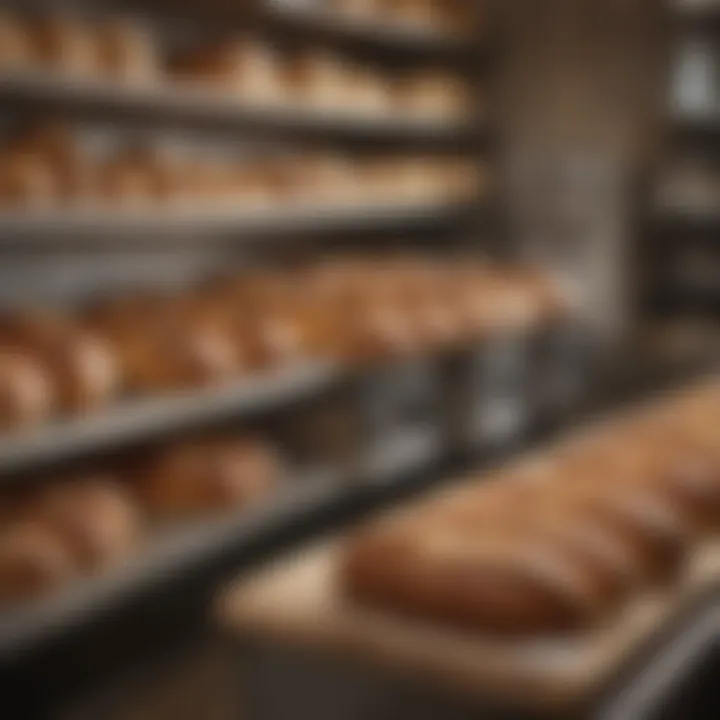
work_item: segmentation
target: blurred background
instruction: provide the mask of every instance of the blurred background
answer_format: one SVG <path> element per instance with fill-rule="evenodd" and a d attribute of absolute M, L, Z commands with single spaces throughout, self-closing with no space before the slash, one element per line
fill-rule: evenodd
<path fill-rule="evenodd" d="M 10 717 L 196 719 L 272 717 L 400 718 L 418 712 L 395 687 L 375 706 L 368 692 L 338 691 L 342 705 L 303 706 L 291 689 L 303 673 L 269 667 L 257 649 L 242 662 L 242 633 L 220 622 L 217 603 L 231 583 L 310 539 L 328 536 L 415 493 L 519 455 L 595 418 L 707 375 L 720 357 L 720 245 L 720 3 L 709 0 L 82 0 L 2 0 L 0 9 L 0 664 Z M 697 717 L 716 700 L 695 669 L 680 712 L 655 687 L 652 694 L 669 717 Z M 241 683 L 249 664 L 251 681 L 289 698 L 287 707 L 249 703 Z M 326 667 L 318 671 L 320 695 L 339 682 Z M 426 717 L 451 717 L 446 705 L 422 705 Z M 713 661 L 703 656 L 702 671 L 715 679 Z M 708 651 L 692 647 L 686 665 Z"/>

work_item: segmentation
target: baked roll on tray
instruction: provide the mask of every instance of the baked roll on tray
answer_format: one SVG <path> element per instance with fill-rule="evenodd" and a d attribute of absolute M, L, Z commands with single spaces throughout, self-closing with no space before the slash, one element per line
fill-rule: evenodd
<path fill-rule="evenodd" d="M 0 346 L 8 352 L 28 355 L 41 367 L 50 384 L 55 409 L 61 413 L 80 413 L 106 406 L 118 396 L 120 390 L 121 376 L 116 356 L 109 345 L 100 337 L 70 318 L 42 312 L 23 311 L 0 316 Z"/>
<path fill-rule="evenodd" d="M 668 414 L 663 423 L 647 425 L 641 417 L 622 422 L 596 442 L 589 438 L 562 446 L 541 460 L 515 466 L 436 499 L 428 500 L 362 530 L 348 543 L 340 569 L 341 586 L 350 598 L 373 609 L 484 634 L 520 637 L 565 634 L 591 628 L 613 618 L 627 603 L 647 593 L 657 593 L 680 583 L 696 551 L 720 530 L 720 437 L 713 445 L 696 443 L 691 432 L 693 409 Z M 714 401 L 720 409 L 720 394 L 713 385 Z M 682 405 L 678 399 L 671 398 L 665 406 Z"/>
<path fill-rule="evenodd" d="M 101 472 L 73 478 L 46 478 L 41 485 L 15 492 L 6 490 L 0 501 L 0 611 L 46 596 L 79 579 L 108 570 L 152 545 L 153 535 L 167 523 L 183 524 L 191 521 L 212 522 L 213 517 L 228 512 L 248 509 L 272 495 L 283 477 L 282 463 L 272 447 L 260 440 L 242 436 L 220 436 L 176 442 L 130 459 L 110 472 Z"/>

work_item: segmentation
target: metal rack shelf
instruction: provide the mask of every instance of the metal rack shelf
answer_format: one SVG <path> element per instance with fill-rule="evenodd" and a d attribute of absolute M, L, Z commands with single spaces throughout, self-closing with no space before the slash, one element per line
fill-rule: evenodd
<path fill-rule="evenodd" d="M 328 365 L 317 364 L 300 367 L 274 374 L 244 379 L 233 384 L 161 398 L 130 400 L 105 412 L 62 421 L 16 436 L 0 437 L 0 480 L 6 484 L 16 482 L 19 473 L 45 469 L 59 463 L 111 450 L 119 450 L 137 443 L 159 438 L 167 434 L 242 416 L 260 413 L 313 395 L 331 387 L 342 375 L 339 369 Z"/>
<path fill-rule="evenodd" d="M 22 73 L 0 76 L 0 101 L 15 107 L 79 113 L 86 117 L 115 120 L 122 119 L 136 121 L 155 126 L 200 128 L 220 132 L 254 131 L 264 134 L 298 137 L 308 140 L 332 140 L 412 146 L 417 144 L 450 148 L 465 148 L 478 141 L 478 130 L 467 122 L 420 120 L 368 115 L 364 117 L 355 109 L 337 111 L 286 106 L 262 106 L 200 88 L 167 85 L 137 86 L 116 85 L 92 79 L 78 79 L 44 73 Z"/>
<path fill-rule="evenodd" d="M 679 139 L 687 140 L 691 141 L 716 142 L 720 140 L 720 112 L 716 111 L 709 111 L 701 113 L 680 113 L 676 112 L 670 116 L 670 128 L 674 135 Z"/>
<path fill-rule="evenodd" d="M 467 61 L 478 55 L 475 45 L 458 33 L 442 32 L 429 28 L 399 23 L 385 23 L 381 19 L 353 19 L 326 10 L 300 7 L 272 7 L 259 11 L 258 22 L 297 34 L 302 33 L 363 47 L 389 51 Z"/>
<path fill-rule="evenodd" d="M 207 571 L 218 582 L 217 571 L 211 571 L 218 563 L 231 568 L 258 547 L 295 526 L 301 526 L 351 498 L 355 488 L 344 478 L 317 475 L 313 477 L 298 477 L 288 481 L 275 498 L 254 509 L 228 515 L 210 522 L 201 522 L 157 536 L 146 552 L 101 576 L 90 578 L 52 597 L 4 613 L 0 618 L 0 668 L 7 669 L 20 659 L 49 643 L 91 624 L 94 620 L 150 594 L 158 588 L 189 574 L 203 576 Z"/>
<path fill-rule="evenodd" d="M 227 241 L 253 244 L 277 236 L 347 230 L 385 230 L 447 225 L 471 215 L 472 207 L 467 203 L 408 201 L 394 204 L 348 204 L 286 205 L 275 208 L 243 208 L 217 207 L 201 208 L 166 206 L 119 209 L 46 209 L 0 212 L 0 249 L 37 247 L 66 248 L 70 243 L 88 249 L 117 248 L 111 241 L 122 238 L 122 248 L 132 247 L 136 249 L 171 247 L 203 236 L 203 245 Z"/>
<path fill-rule="evenodd" d="M 711 231 L 720 229 L 720 212 L 715 208 L 706 208 L 656 207 L 651 210 L 650 221 L 655 230 L 688 230 Z"/>

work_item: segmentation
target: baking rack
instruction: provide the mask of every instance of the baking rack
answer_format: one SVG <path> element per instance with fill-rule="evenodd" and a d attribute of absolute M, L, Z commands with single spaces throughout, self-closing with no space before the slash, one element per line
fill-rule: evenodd
<path fill-rule="evenodd" d="M 369 477 L 361 471 L 303 473 L 288 479 L 274 500 L 254 511 L 169 533 L 138 559 L 104 576 L 92 578 L 49 600 L 0 617 L 0 664 L 3 686 L 24 690 L 23 718 L 35 710 L 41 715 L 58 699 L 85 693 L 99 677 L 112 678 L 122 668 L 162 652 L 176 640 L 185 643 L 202 624 L 203 607 L 221 579 L 266 557 L 273 550 L 361 510 L 367 503 L 396 486 L 422 485 L 437 469 L 432 461 L 399 450 Z M 238 262 L 245 262 L 248 246 L 260 246 L 267 256 L 283 261 L 287 247 L 270 243 L 272 237 L 333 238 L 341 234 L 378 236 L 387 244 L 417 232 L 422 238 L 441 239 L 443 251 L 479 233 L 488 236 L 502 231 L 499 197 L 469 203 L 404 201 L 363 206 L 287 206 L 278 211 L 227 209 L 187 210 L 169 215 L 142 210 L 122 212 L 79 210 L 0 213 L 0 251 L 8 258 L 28 258 L 40 267 L 62 254 L 121 252 L 142 264 L 147 250 L 175 251 L 188 244 L 194 252 L 238 249 Z M 196 89 L 176 87 L 130 88 L 91 80 L 77 81 L 35 72 L 0 76 L 0 103 L 25 115 L 55 113 L 87 121 L 109 121 L 133 128 L 190 132 L 223 140 L 241 137 L 344 148 L 359 152 L 437 152 L 492 159 L 499 141 L 492 117 L 475 118 L 472 123 L 357 116 L 349 113 L 254 105 Z M 352 375 L 325 362 L 219 387 L 154 399 L 129 399 L 98 414 L 57 422 L 22 435 L 0 439 L 0 480 L 8 484 L 19 484 L 65 465 L 128 452 L 170 435 L 271 415 L 278 416 L 354 382 Z M 352 54 L 377 53 L 388 59 L 439 61 L 474 79 L 493 71 L 496 40 L 455 39 L 423 32 L 373 26 L 339 25 L 318 14 L 244 8 L 232 17 L 203 4 L 156 2 L 105 3 L 153 13 L 183 13 L 200 23 L 262 27 L 264 35 L 290 34 L 308 44 L 325 43 Z M 457 460 L 447 457 L 442 460 L 446 470 Z M 326 242 L 310 252 L 323 251 Z"/>
<path fill-rule="evenodd" d="M 651 312 L 663 316 L 683 316 L 694 312 L 716 318 L 720 303 L 720 285 L 705 272 L 698 274 L 693 268 L 700 266 L 720 271 L 720 256 L 718 242 L 718 213 L 713 206 L 684 206 L 660 200 L 656 197 L 659 174 L 654 168 L 650 173 L 650 200 L 645 204 L 643 224 L 644 245 L 642 250 L 646 305 Z M 692 100 L 692 106 L 671 95 L 681 87 L 704 87 L 706 83 L 695 68 L 693 76 L 688 68 L 688 42 L 701 42 L 704 49 L 704 62 L 714 66 L 714 73 L 718 73 L 720 53 L 720 5 L 714 2 L 685 3 L 678 0 L 666 0 L 665 5 L 670 54 L 676 56 L 668 64 L 678 74 L 685 63 L 687 74 L 675 82 L 675 89 L 668 81 L 665 124 L 666 153 L 674 152 L 680 157 L 694 155 L 714 159 L 716 169 L 720 146 L 720 107 L 717 96 L 707 101 Z M 705 91 L 716 94 L 716 80 L 711 88 L 706 86 Z"/>

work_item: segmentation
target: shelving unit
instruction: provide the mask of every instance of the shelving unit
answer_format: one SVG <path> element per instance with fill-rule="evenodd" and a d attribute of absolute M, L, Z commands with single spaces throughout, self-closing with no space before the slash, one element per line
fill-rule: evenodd
<path fill-rule="evenodd" d="M 670 38 L 671 68 L 676 78 L 667 86 L 667 144 L 665 154 L 674 161 L 663 173 L 656 168 L 650 179 L 650 198 L 645 204 L 643 221 L 645 240 L 643 251 L 646 305 L 651 312 L 663 315 L 680 315 L 698 311 L 712 316 L 718 303 L 710 300 L 715 292 L 720 299 L 720 283 L 716 290 L 670 279 L 678 275 L 677 269 L 691 262 L 697 264 L 696 254 L 704 253 L 706 268 L 717 266 L 720 270 L 720 247 L 718 240 L 719 218 L 715 208 L 709 202 L 686 204 L 673 201 L 671 205 L 655 198 L 660 182 L 678 172 L 677 160 L 701 159 L 704 181 L 720 176 L 718 163 L 720 146 L 720 98 L 715 87 L 709 87 L 709 75 L 720 70 L 720 47 L 718 34 L 720 18 L 720 6 L 716 3 L 682 3 L 677 0 L 666 0 L 666 11 Z"/>
<path fill-rule="evenodd" d="M 167 620 L 162 605 L 175 599 L 186 613 L 182 631 L 197 623 L 203 599 L 228 575 L 263 558 L 282 542 L 359 512 L 384 494 L 407 490 L 441 474 L 432 459 L 398 449 L 377 468 L 352 473 L 290 478 L 277 495 L 255 511 L 169 532 L 128 564 L 26 608 L 0 615 L 0 667 L 13 677 L 54 688 L 39 702 L 52 703 L 55 696 L 82 691 L 94 681 L 87 641 L 93 633 L 140 637 L 142 646 L 116 662 L 130 664 L 163 644 L 150 641 Z M 388 235 L 406 238 L 413 232 L 438 239 L 442 252 L 484 227 L 500 231 L 499 197 L 474 202 L 390 201 L 369 206 L 312 204 L 263 209 L 200 209 L 91 211 L 77 210 L 0 211 L 0 252 L 11 258 L 26 254 L 40 263 L 46 251 L 101 253 L 119 249 L 143 263 L 146 249 L 241 250 L 258 246 L 282 262 L 286 253 L 270 239 L 367 233 L 366 249 L 377 234 L 385 247 L 394 247 Z M 79 81 L 40 73 L 0 74 L 0 103 L 24 116 L 58 116 L 87 121 L 107 121 L 135 129 L 191 132 L 223 142 L 241 137 L 307 146 L 339 146 L 351 153 L 439 153 L 491 159 L 499 138 L 491 116 L 458 122 L 359 115 L 355 113 L 256 106 L 212 92 L 180 87 L 121 87 L 91 80 Z M 129 400 L 102 413 L 54 423 L 23 435 L 0 437 L 0 483 L 14 488 L 51 470 L 158 441 L 172 434 L 200 430 L 263 414 L 276 414 L 352 381 L 347 372 L 329 364 L 316 364 L 271 376 L 164 398 Z M 318 13 L 243 10 L 237 14 L 238 25 L 261 26 L 265 35 L 292 36 L 310 46 L 319 41 L 357 53 L 377 52 L 388 58 L 403 58 L 411 67 L 418 59 L 435 61 L 471 77 L 493 72 L 494 39 L 452 38 L 416 30 L 340 24 Z M 200 24 L 224 18 L 200 4 L 120 3 L 151 13 L 154 6 L 190 15 Z M 458 459 L 444 457 L 442 476 L 452 472 Z M 145 642 L 141 629 L 152 615 L 156 623 Z M 58 668 L 58 649 L 67 662 Z M 188 602 L 178 588 L 188 588 Z"/>

